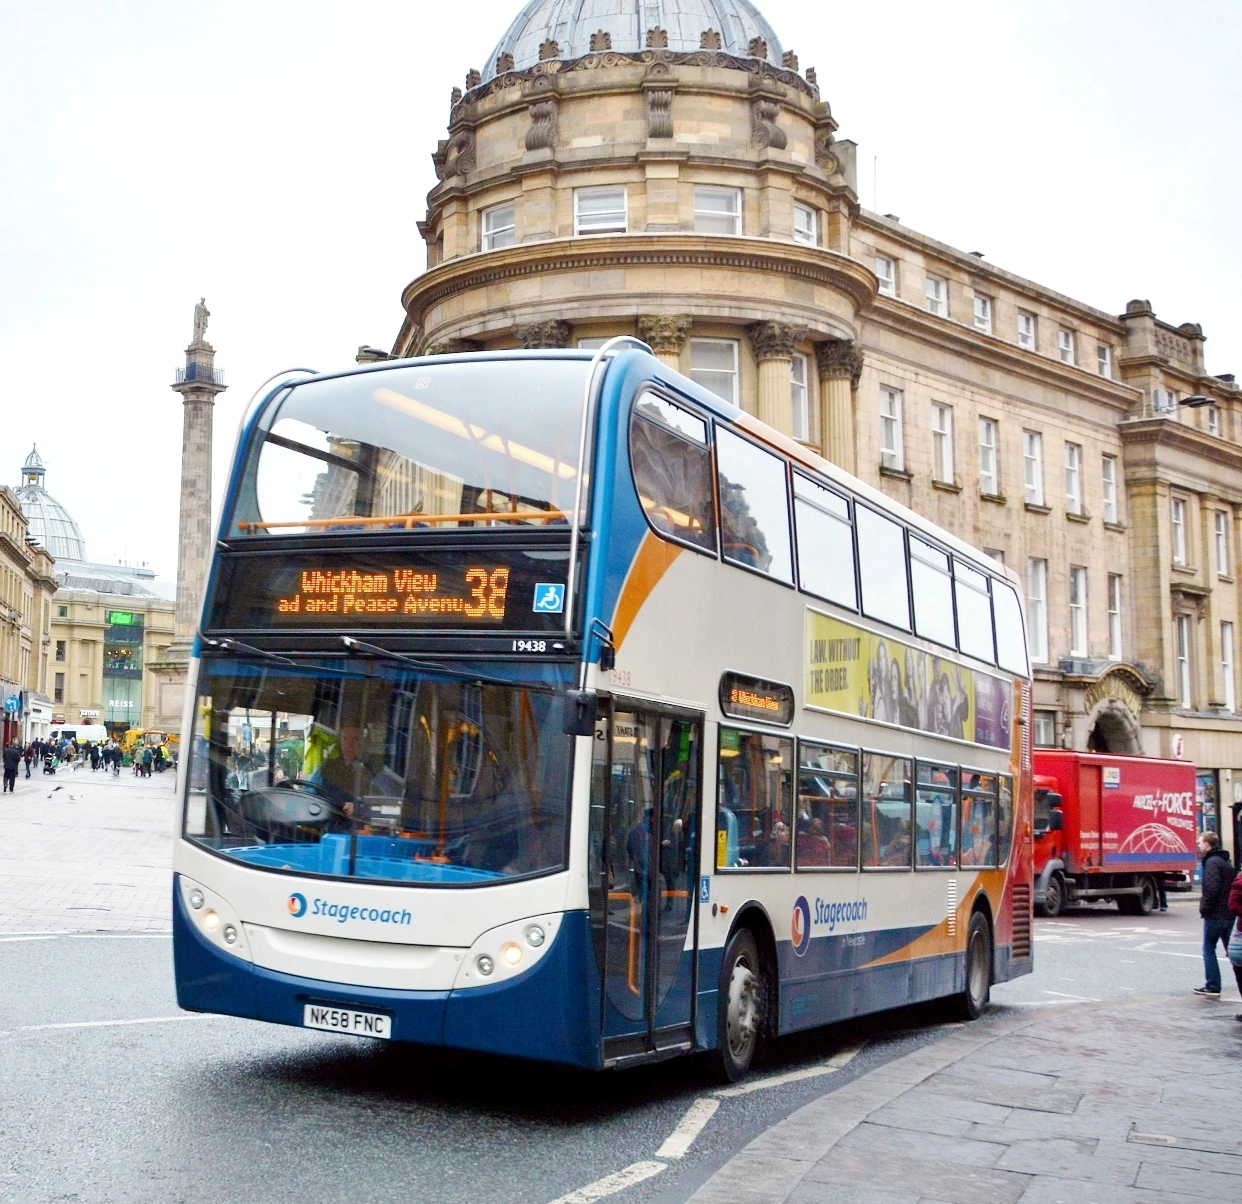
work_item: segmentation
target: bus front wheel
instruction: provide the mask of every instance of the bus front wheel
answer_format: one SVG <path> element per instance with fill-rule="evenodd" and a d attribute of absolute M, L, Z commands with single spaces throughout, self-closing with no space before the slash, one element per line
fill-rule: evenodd
<path fill-rule="evenodd" d="M 965 969 L 966 989 L 958 998 L 958 1012 L 963 1020 L 976 1020 L 983 1014 L 989 1004 L 992 975 L 992 945 L 991 934 L 987 919 L 981 912 L 975 911 L 971 917 L 966 948 L 966 965 Z"/>
<path fill-rule="evenodd" d="M 745 1076 L 750 1069 L 762 1035 L 766 994 L 758 947 L 754 936 L 748 928 L 739 928 L 731 937 L 725 949 L 718 994 L 718 1044 L 715 1052 L 718 1072 L 725 1081 L 734 1082 Z"/>

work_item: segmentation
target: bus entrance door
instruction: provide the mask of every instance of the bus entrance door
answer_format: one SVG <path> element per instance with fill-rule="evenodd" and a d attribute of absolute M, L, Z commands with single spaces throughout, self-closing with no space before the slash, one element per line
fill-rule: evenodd
<path fill-rule="evenodd" d="M 600 725 L 604 749 L 597 740 L 597 787 L 604 795 L 601 834 L 605 851 L 601 894 L 605 915 L 604 1052 L 606 1061 L 644 1056 L 658 1050 L 687 1048 L 693 1034 L 696 893 L 693 889 L 699 828 L 701 717 L 630 706 L 617 700 L 608 709 Z M 601 754 L 607 758 L 606 768 L 598 765 Z"/>

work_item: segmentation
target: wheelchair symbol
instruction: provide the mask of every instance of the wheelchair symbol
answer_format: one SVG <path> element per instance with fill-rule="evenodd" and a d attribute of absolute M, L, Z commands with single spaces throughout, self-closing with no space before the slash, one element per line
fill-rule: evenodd
<path fill-rule="evenodd" d="M 565 588 L 564 584 L 554 583 L 539 583 L 535 585 L 533 601 L 533 611 L 543 613 L 562 613 L 564 608 L 564 596 Z"/>

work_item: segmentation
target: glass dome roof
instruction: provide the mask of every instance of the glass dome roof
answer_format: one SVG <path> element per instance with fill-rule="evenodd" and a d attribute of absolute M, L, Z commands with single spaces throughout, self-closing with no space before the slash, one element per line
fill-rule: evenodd
<path fill-rule="evenodd" d="M 495 77 L 498 56 L 513 54 L 515 70 L 527 70 L 539 61 L 539 45 L 550 39 L 558 43 L 563 60 L 591 53 L 591 36 L 601 29 L 610 35 L 613 52 L 633 53 L 646 48 L 646 30 L 660 28 L 668 32 L 668 50 L 684 53 L 700 51 L 702 34 L 710 29 L 721 34 L 723 52 L 746 57 L 751 39 L 761 36 L 767 43 L 767 61 L 778 66 L 782 63 L 782 47 L 770 25 L 748 0 L 529 0 L 490 55 L 482 73 L 484 82 Z"/>
<path fill-rule="evenodd" d="M 45 547 L 56 561 L 87 561 L 84 539 L 75 521 L 63 506 L 47 492 L 43 485 L 45 469 L 36 447 L 32 449 L 22 467 L 22 483 L 16 490 L 28 522 L 28 537 Z"/>

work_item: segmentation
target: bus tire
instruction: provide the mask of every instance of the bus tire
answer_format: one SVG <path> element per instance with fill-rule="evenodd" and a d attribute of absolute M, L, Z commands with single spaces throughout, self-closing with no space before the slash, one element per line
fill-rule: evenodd
<path fill-rule="evenodd" d="M 715 1052 L 716 1068 L 721 1078 L 728 1082 L 736 1082 L 747 1074 L 751 1066 L 764 1030 L 764 1012 L 767 996 L 758 945 L 750 929 L 742 926 L 734 932 L 727 943 L 722 964 L 718 998 L 718 1044 Z"/>
<path fill-rule="evenodd" d="M 957 1011 L 961 1019 L 971 1021 L 978 1019 L 987 1009 L 990 999 L 990 988 L 992 980 L 992 939 L 987 917 L 979 911 L 975 911 L 971 916 L 966 945 L 966 988 L 957 998 Z"/>
<path fill-rule="evenodd" d="M 1043 915 L 1047 918 L 1056 918 L 1064 911 L 1065 899 L 1065 889 L 1064 882 L 1060 875 L 1054 872 L 1050 876 L 1046 885 L 1044 899 L 1041 909 Z"/>

